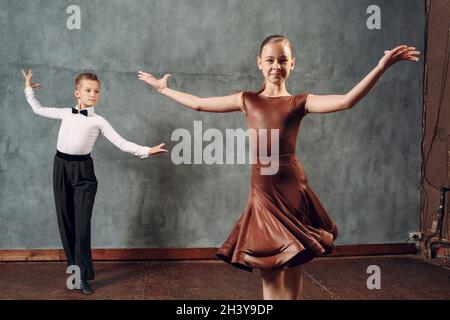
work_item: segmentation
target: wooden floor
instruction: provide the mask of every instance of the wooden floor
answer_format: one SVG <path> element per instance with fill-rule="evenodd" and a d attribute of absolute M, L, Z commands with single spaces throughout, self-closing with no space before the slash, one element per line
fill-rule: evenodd
<path fill-rule="evenodd" d="M 91 296 L 84 296 L 75 291 L 71 291 L 66 288 L 65 262 L 26 262 L 18 263 L 8 262 L 0 263 L 0 300 L 18 299 L 47 299 L 52 300 L 81 299 L 147 299 L 164 300 L 243 299 L 247 300 L 262 299 L 259 272 L 256 270 L 252 273 L 232 267 L 220 261 L 183 261 L 161 262 L 144 261 L 146 262 L 95 262 L 96 280 L 91 283 L 97 292 Z M 304 267 L 305 275 L 303 298 L 309 300 L 325 300 L 360 299 L 364 300 L 381 299 L 450 299 L 450 265 L 428 262 L 417 256 L 399 256 L 341 257 L 316 259 Z M 367 268 L 371 265 L 378 265 L 381 270 L 381 289 L 368 290 L 366 283 L 368 277 Z"/>

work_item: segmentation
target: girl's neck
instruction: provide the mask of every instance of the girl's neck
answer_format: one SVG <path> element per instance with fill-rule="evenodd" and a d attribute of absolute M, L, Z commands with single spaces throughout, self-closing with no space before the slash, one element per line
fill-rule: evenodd
<path fill-rule="evenodd" d="M 262 95 L 272 97 L 284 96 L 288 96 L 290 95 L 288 91 L 286 89 L 284 82 L 280 85 L 276 85 L 272 84 L 266 82 L 264 90 L 260 93 Z"/>

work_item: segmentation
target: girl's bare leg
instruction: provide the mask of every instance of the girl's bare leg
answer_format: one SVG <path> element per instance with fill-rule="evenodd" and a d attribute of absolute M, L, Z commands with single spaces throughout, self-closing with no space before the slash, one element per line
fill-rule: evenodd
<path fill-rule="evenodd" d="M 284 280 L 284 299 L 289 300 L 299 300 L 302 298 L 303 280 L 303 271 L 300 265 L 295 267 L 287 268 L 285 271 Z"/>
<path fill-rule="evenodd" d="M 285 272 L 283 269 L 261 269 L 260 272 L 262 281 L 263 291 L 263 300 L 279 300 L 283 299 L 284 280 L 284 276 Z"/>
<path fill-rule="evenodd" d="M 260 270 L 263 288 L 263 296 L 264 300 L 301 300 L 303 283 L 303 272 L 300 266 L 284 269 L 262 269 Z"/>

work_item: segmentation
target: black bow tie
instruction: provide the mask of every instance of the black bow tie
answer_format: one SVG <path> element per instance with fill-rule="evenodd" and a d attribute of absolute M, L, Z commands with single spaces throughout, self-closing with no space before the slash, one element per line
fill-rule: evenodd
<path fill-rule="evenodd" d="M 80 110 L 73 108 L 72 107 L 72 112 L 73 114 L 77 114 L 79 113 L 87 117 L 88 115 L 88 111 L 86 110 Z"/>

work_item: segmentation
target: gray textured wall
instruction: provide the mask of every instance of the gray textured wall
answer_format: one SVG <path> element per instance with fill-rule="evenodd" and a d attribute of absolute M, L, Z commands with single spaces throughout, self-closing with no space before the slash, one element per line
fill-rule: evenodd
<path fill-rule="evenodd" d="M 288 88 L 292 94 L 308 91 L 318 94 L 346 93 L 375 66 L 385 50 L 405 42 L 423 50 L 424 26 L 424 0 L 418 0 L 343 0 L 239 1 L 235 0 L 77 1 L 81 8 L 81 30 L 66 29 L 67 7 L 72 1 L 31 1 L 1 0 L 0 5 L 0 23 L 1 27 L 0 60 L 0 248 L 60 248 L 52 192 L 51 175 L 59 122 L 34 115 L 23 97 L 21 68 L 32 68 L 37 82 L 44 86 L 36 91 L 42 102 L 50 106 L 71 106 L 75 104 L 72 94 L 74 76 L 84 70 L 94 70 L 102 78 L 102 100 L 96 111 L 109 120 L 121 135 L 139 144 L 154 145 L 164 140 L 170 148 L 176 143 L 170 141 L 171 132 L 177 128 L 193 129 L 193 120 L 203 120 L 203 128 L 247 128 L 243 113 L 217 114 L 199 113 L 186 109 L 151 91 L 136 78 L 136 71 L 142 69 L 158 74 L 173 73 L 172 87 L 202 96 L 230 94 L 239 90 L 257 90 L 263 81 L 255 62 L 260 42 L 270 33 L 286 34 L 295 45 L 298 65 L 288 82 Z M 324 115 L 310 114 L 303 120 L 298 142 L 298 156 L 304 165 L 311 185 L 341 229 L 337 244 L 404 242 L 409 232 L 417 230 L 420 216 L 420 160 L 422 93 L 422 65 L 409 62 L 396 65 L 386 73 L 369 95 L 352 110 Z M 168 155 L 142 160 L 118 150 L 104 138 L 100 137 L 93 152 L 99 186 L 93 217 L 93 247 L 204 247 L 220 245 L 243 210 L 249 189 L 250 165 L 174 165 Z M 373 3 L 382 9 L 382 29 L 371 31 L 366 28 L 366 8 Z"/>

